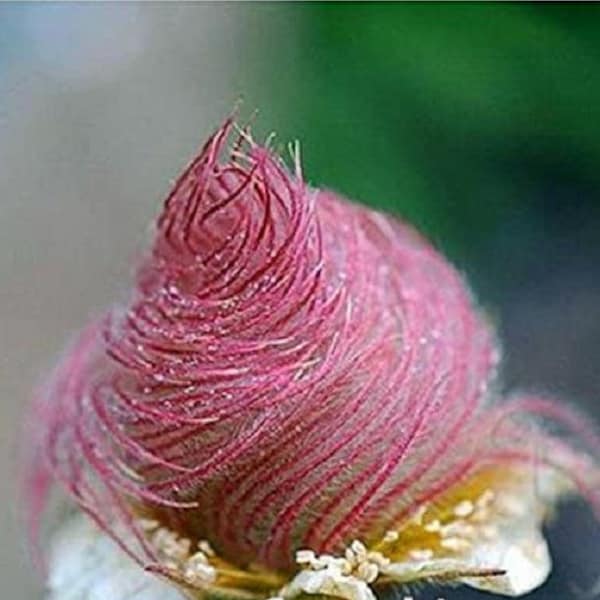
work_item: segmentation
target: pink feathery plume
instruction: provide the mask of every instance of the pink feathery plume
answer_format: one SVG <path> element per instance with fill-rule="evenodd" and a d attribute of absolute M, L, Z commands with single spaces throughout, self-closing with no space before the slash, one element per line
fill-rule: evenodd
<path fill-rule="evenodd" d="M 143 565 L 156 559 L 132 516 L 150 512 L 193 539 L 208 539 L 223 556 L 238 564 L 256 563 L 275 569 L 290 569 L 298 547 L 332 553 L 356 537 L 375 538 L 421 503 L 432 500 L 488 463 L 553 462 L 566 469 L 576 464 L 588 470 L 590 462 L 565 442 L 543 432 L 532 433 L 520 417 L 535 413 L 581 433 L 595 451 L 599 441 L 572 412 L 544 400 L 520 397 L 501 405 L 495 402 L 492 382 L 499 356 L 488 324 L 475 309 L 461 277 L 420 235 L 400 221 L 354 204 L 333 193 L 310 188 L 303 181 L 298 160 L 292 173 L 268 148 L 260 147 L 228 119 L 178 179 L 158 220 L 154 240 L 140 268 L 127 303 L 114 309 L 79 335 L 36 403 L 33 468 L 30 472 L 31 517 L 35 528 L 50 481 L 58 481 L 74 500 Z M 550 450 L 541 459 L 525 440 L 534 435 Z M 577 476 L 580 486 L 597 503 L 597 489 L 587 489 L 583 470 Z M 135 542 L 125 542 L 122 530 L 133 532 Z"/>

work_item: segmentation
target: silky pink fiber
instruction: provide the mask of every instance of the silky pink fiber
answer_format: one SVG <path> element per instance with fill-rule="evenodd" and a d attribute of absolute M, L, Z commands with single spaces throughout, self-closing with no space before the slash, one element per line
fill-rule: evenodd
<path fill-rule="evenodd" d="M 297 159 L 293 173 L 268 149 L 259 146 L 228 119 L 175 183 L 157 223 L 155 239 L 138 272 L 129 300 L 86 329 L 75 342 L 36 402 L 33 468 L 29 477 L 34 528 L 50 481 L 58 481 L 87 513 L 143 564 L 156 558 L 143 535 L 136 528 L 134 515 L 158 514 L 163 523 L 193 539 L 208 539 L 221 555 L 239 566 L 251 562 L 275 569 L 291 570 L 295 549 L 306 547 L 323 552 L 337 551 L 356 537 L 373 540 L 417 506 L 436 497 L 487 464 L 530 462 L 534 453 L 523 444 L 524 431 L 568 455 L 568 447 L 554 437 L 529 432 L 516 417 L 526 413 L 543 415 L 585 434 L 581 419 L 545 400 L 518 398 L 503 404 L 491 403 L 497 352 L 488 324 L 475 310 L 460 276 L 423 238 L 405 224 L 304 184 Z M 119 533 L 124 525 L 137 536 L 134 546 Z M 581 477 L 580 487 L 593 496 Z"/>

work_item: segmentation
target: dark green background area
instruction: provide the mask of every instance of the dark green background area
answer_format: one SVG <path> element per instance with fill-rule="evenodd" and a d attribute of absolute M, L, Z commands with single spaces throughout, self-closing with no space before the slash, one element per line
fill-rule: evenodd
<path fill-rule="evenodd" d="M 600 214 L 600 7 L 596 5 L 474 4 L 332 4 L 286 5 L 287 20 L 299 33 L 299 49 L 267 48 L 270 64 L 259 80 L 270 110 L 279 110 L 280 139 L 301 139 L 306 173 L 312 182 L 332 187 L 362 202 L 397 213 L 418 226 L 475 279 L 476 288 L 493 293 L 528 279 L 536 246 L 554 248 L 552 260 L 559 260 L 565 236 L 577 235 L 579 244 L 595 242 Z M 260 8 L 256 23 L 285 18 Z"/>

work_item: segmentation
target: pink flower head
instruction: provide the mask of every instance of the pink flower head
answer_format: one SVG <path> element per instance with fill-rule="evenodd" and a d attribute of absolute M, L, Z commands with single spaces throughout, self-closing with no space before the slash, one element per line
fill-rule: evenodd
<path fill-rule="evenodd" d="M 557 473 L 551 495 L 576 487 L 598 505 L 598 472 L 590 455 L 598 446 L 597 437 L 569 410 L 542 399 L 522 397 L 498 403 L 493 384 L 498 354 L 488 322 L 477 312 L 461 277 L 419 234 L 403 223 L 303 183 L 297 154 L 292 174 L 270 149 L 259 146 L 227 119 L 180 176 L 165 203 L 150 250 L 140 266 L 129 298 L 80 334 L 41 393 L 36 408 L 34 467 L 30 474 L 31 522 L 37 522 L 49 482 L 57 481 L 86 513 L 137 561 L 178 579 L 175 566 L 166 564 L 149 531 L 161 527 L 180 539 L 209 541 L 218 558 L 213 562 L 218 586 L 256 590 L 261 585 L 232 584 L 220 567 L 251 573 L 255 567 L 287 582 L 314 555 L 361 554 L 353 539 L 366 548 L 377 548 L 387 564 L 407 564 L 417 556 L 465 561 L 466 545 L 442 542 L 463 536 L 434 536 L 449 512 L 449 499 L 462 522 L 475 511 L 481 498 L 507 488 L 519 490 L 541 473 Z M 591 448 L 587 454 L 523 419 L 528 415 L 546 416 L 578 434 Z M 479 564 L 484 579 L 506 574 L 506 564 Z M 466 568 L 455 577 L 472 583 L 479 574 Z M 370 576 L 353 575 L 353 568 L 339 576 L 368 582 Z M 387 566 L 378 566 L 388 579 L 401 579 Z M 405 531 L 406 544 L 399 543 L 393 531 Z"/>

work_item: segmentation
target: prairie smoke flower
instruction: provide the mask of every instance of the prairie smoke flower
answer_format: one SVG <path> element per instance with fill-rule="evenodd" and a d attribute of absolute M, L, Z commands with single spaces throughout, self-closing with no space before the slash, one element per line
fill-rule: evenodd
<path fill-rule="evenodd" d="M 432 580 L 450 584 L 461 583 L 507 595 L 522 595 L 544 582 L 551 564 L 540 526 L 560 498 L 578 491 L 598 507 L 600 475 L 594 457 L 600 445 L 581 417 L 545 399 L 523 396 L 501 401 L 493 381 L 499 356 L 488 321 L 477 311 L 459 274 L 408 225 L 303 183 L 297 152 L 292 173 L 277 156 L 227 119 L 175 183 L 157 223 L 154 239 L 140 266 L 129 299 L 83 330 L 35 401 L 28 489 L 31 529 L 34 537 L 52 481 L 66 490 L 79 512 L 55 534 L 50 553 L 49 597 L 59 599 L 156 599 L 222 597 L 248 600 L 318 594 L 353 600 L 369 600 L 383 586 Z M 562 427 L 561 435 L 546 432 L 541 421 L 550 420 Z M 565 432 L 576 433 L 584 449 L 564 439 Z"/>

